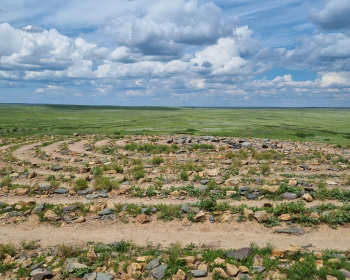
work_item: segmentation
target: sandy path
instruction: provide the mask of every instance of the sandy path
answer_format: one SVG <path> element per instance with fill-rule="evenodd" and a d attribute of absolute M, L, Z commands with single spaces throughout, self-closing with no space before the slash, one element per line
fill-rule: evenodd
<path fill-rule="evenodd" d="M 12 152 L 13 156 L 22 161 L 28 161 L 32 163 L 33 164 L 46 164 L 49 162 L 39 159 L 41 158 L 34 157 L 30 154 L 33 154 L 35 150 L 35 146 L 42 144 L 42 142 L 36 142 L 38 143 L 28 144 L 30 145 L 25 145 Z"/>
<path fill-rule="evenodd" d="M 112 139 L 105 139 L 103 140 L 98 141 L 93 145 L 97 148 L 101 148 L 99 147 L 107 146 L 111 140 Z"/>
<path fill-rule="evenodd" d="M 132 198 L 124 196 L 120 196 L 111 198 L 102 198 L 91 200 L 89 200 L 84 197 L 77 197 L 75 196 L 69 197 L 57 195 L 51 198 L 41 198 L 21 196 L 14 196 L 0 197 L 0 202 L 11 203 L 16 203 L 20 201 L 26 202 L 35 200 L 38 203 L 42 202 L 54 204 L 70 204 L 78 202 L 87 203 L 93 202 L 96 203 L 101 202 L 107 203 L 111 202 L 117 204 L 132 204 L 157 205 L 161 204 L 170 205 L 179 205 L 187 203 L 195 203 L 200 201 L 200 199 L 189 197 L 184 200 L 173 199 L 169 198 L 164 199 L 148 198 Z M 244 200 L 240 201 L 225 199 L 223 200 L 218 200 L 218 202 L 226 202 L 232 206 L 237 206 L 246 205 L 249 207 L 263 207 L 265 203 L 270 203 L 274 206 L 284 203 L 292 202 L 290 201 L 271 201 L 263 199 L 259 201 L 251 200 Z M 333 204 L 337 206 L 342 206 L 344 203 L 334 200 L 327 200 L 323 201 L 315 200 L 311 202 L 306 204 L 306 207 L 310 207 L 329 203 Z M 298 202 L 295 199 L 293 202 Z"/>
<path fill-rule="evenodd" d="M 213 223 L 206 222 L 184 226 L 178 221 L 167 222 L 157 221 L 153 221 L 147 224 L 132 223 L 126 224 L 120 222 L 112 223 L 106 223 L 99 221 L 89 220 L 83 224 L 69 225 L 64 225 L 60 227 L 51 226 L 46 224 L 34 225 L 32 220 L 20 225 L 6 225 L 0 227 L 0 243 L 6 243 L 10 242 L 18 244 L 23 240 L 35 240 L 40 239 L 41 245 L 48 246 L 62 244 L 74 244 L 85 243 L 89 241 L 108 243 L 123 240 L 129 240 L 141 245 L 146 245 L 150 242 L 154 244 L 160 244 L 163 246 L 168 246 L 177 241 L 184 245 L 192 243 L 197 244 L 215 245 L 218 247 L 226 249 L 248 246 L 253 242 L 260 246 L 263 246 L 269 243 L 278 248 L 285 248 L 289 245 L 298 245 L 303 246 L 308 244 L 312 244 L 312 249 L 318 250 L 323 249 L 332 249 L 343 250 L 349 248 L 348 236 L 350 229 L 341 227 L 337 230 L 333 230 L 328 227 L 323 225 L 317 228 L 306 228 L 306 234 L 299 236 L 282 234 L 278 234 L 273 231 L 277 228 L 267 228 L 255 222 L 249 222 L 239 223 L 235 222 L 227 223 Z"/>

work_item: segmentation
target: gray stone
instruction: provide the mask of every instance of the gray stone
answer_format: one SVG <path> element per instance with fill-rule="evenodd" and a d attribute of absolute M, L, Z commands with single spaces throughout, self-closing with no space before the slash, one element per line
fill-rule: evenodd
<path fill-rule="evenodd" d="M 159 259 L 157 258 L 154 259 L 148 263 L 148 265 L 146 267 L 147 270 L 151 270 L 160 265 Z"/>
<path fill-rule="evenodd" d="M 68 189 L 62 187 L 60 188 L 59 188 L 55 190 L 54 189 L 54 193 L 59 194 L 66 194 L 68 191 Z"/>
<path fill-rule="evenodd" d="M 244 142 L 240 144 L 242 145 L 240 146 L 245 147 L 252 147 L 252 143 L 250 142 Z"/>
<path fill-rule="evenodd" d="M 141 208 L 141 213 L 145 213 L 150 209 L 147 207 L 143 208 Z"/>
<path fill-rule="evenodd" d="M 283 233 L 297 235 L 301 235 L 306 233 L 304 229 L 302 228 L 286 228 L 282 229 L 276 229 L 275 232 L 278 233 Z"/>
<path fill-rule="evenodd" d="M 240 195 L 244 195 L 249 191 L 249 187 L 248 186 L 244 186 L 239 188 Z"/>
<path fill-rule="evenodd" d="M 165 272 L 168 266 L 166 265 L 160 265 L 156 267 L 151 270 L 150 272 L 152 276 L 159 280 L 164 278 L 165 274 Z"/>
<path fill-rule="evenodd" d="M 239 279 L 242 280 L 251 280 L 251 278 L 246 274 L 240 273 L 239 275 Z"/>
<path fill-rule="evenodd" d="M 206 185 L 201 185 L 195 188 L 200 192 L 203 193 L 206 191 L 207 187 Z"/>
<path fill-rule="evenodd" d="M 30 274 L 31 278 L 32 277 L 36 275 L 44 272 L 44 269 L 40 268 L 35 268 L 37 269 L 33 269 Z"/>
<path fill-rule="evenodd" d="M 117 215 L 115 214 L 111 214 L 109 215 L 105 215 L 101 216 L 101 220 L 105 222 L 112 221 L 116 221 L 117 219 Z"/>
<path fill-rule="evenodd" d="M 97 273 L 96 278 L 96 280 L 112 280 L 114 279 L 114 275 L 106 273 Z"/>
<path fill-rule="evenodd" d="M 39 191 L 46 191 L 51 189 L 51 186 L 49 182 L 43 182 L 39 184 Z"/>
<path fill-rule="evenodd" d="M 7 207 L 3 208 L 3 210 L 5 213 L 11 211 L 12 209 L 12 207 L 10 206 L 5 206 Z"/>
<path fill-rule="evenodd" d="M 51 170 L 54 171 L 59 171 L 63 169 L 61 166 L 51 166 Z"/>
<path fill-rule="evenodd" d="M 265 271 L 265 267 L 261 266 L 253 266 L 252 272 L 253 271 L 255 273 L 261 273 Z"/>
<path fill-rule="evenodd" d="M 209 217 L 209 221 L 212 223 L 216 222 L 215 221 L 215 219 L 213 215 L 210 215 Z"/>
<path fill-rule="evenodd" d="M 77 194 L 78 196 L 82 196 L 90 194 L 94 191 L 93 190 L 92 188 L 87 188 L 83 190 L 78 190 Z"/>
<path fill-rule="evenodd" d="M 255 200 L 259 198 L 259 193 L 258 192 L 254 192 L 252 193 L 248 193 L 246 197 L 247 197 L 247 199 L 251 200 Z"/>
<path fill-rule="evenodd" d="M 85 197 L 89 200 L 92 200 L 97 198 L 100 197 L 96 194 L 90 194 Z"/>
<path fill-rule="evenodd" d="M 291 265 L 289 264 L 279 264 L 278 267 L 278 269 L 285 270 L 286 269 L 290 269 L 291 267 Z"/>
<path fill-rule="evenodd" d="M 283 194 L 283 198 L 289 200 L 293 200 L 297 198 L 298 197 L 297 194 L 289 192 L 287 192 Z"/>
<path fill-rule="evenodd" d="M 76 209 L 77 208 L 76 205 L 67 205 L 69 206 L 65 206 L 62 211 L 63 211 L 63 214 L 68 214 L 66 213 L 74 212 Z"/>
<path fill-rule="evenodd" d="M 70 273 L 77 269 L 86 268 L 88 267 L 84 264 L 82 264 L 76 261 L 73 262 L 68 262 L 68 263 L 65 268 L 65 271 Z"/>
<path fill-rule="evenodd" d="M 246 260 L 247 258 L 253 254 L 253 250 L 252 249 L 248 247 L 245 247 L 235 251 L 228 251 L 227 255 L 228 257 L 236 259 L 240 261 L 242 260 Z"/>
<path fill-rule="evenodd" d="M 32 212 L 35 214 L 38 214 L 44 210 L 45 210 L 45 203 L 41 203 L 39 204 L 34 208 Z"/>
<path fill-rule="evenodd" d="M 107 209 L 104 209 L 98 212 L 98 215 L 102 216 L 106 215 L 110 215 L 113 214 L 114 210 L 113 212 L 113 209 L 109 208 L 105 208 Z"/>
<path fill-rule="evenodd" d="M 97 275 L 96 272 L 91 272 L 93 273 L 88 273 L 84 275 L 83 279 L 88 280 L 96 280 Z"/>
<path fill-rule="evenodd" d="M 344 269 L 339 269 L 339 270 L 345 277 L 346 278 L 350 279 L 350 272 L 348 270 Z"/>
<path fill-rule="evenodd" d="M 181 209 L 184 213 L 189 213 L 187 212 L 191 209 L 190 208 L 187 204 L 182 204 Z"/>
<path fill-rule="evenodd" d="M 108 194 L 106 192 L 102 191 L 100 192 L 98 192 L 97 195 L 102 198 L 108 198 Z"/>
<path fill-rule="evenodd" d="M 201 180 L 200 182 L 201 184 L 205 185 L 211 181 L 206 179 L 205 180 Z"/>
<path fill-rule="evenodd" d="M 206 277 L 207 275 L 207 270 L 191 270 L 191 273 L 193 277 Z"/>

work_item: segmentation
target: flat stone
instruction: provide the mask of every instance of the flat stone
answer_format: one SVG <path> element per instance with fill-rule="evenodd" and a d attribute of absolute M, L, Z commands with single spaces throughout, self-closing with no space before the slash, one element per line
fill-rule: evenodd
<path fill-rule="evenodd" d="M 63 169 L 61 166 L 51 166 L 50 170 L 51 169 L 53 171 L 59 171 Z"/>
<path fill-rule="evenodd" d="M 226 264 L 226 272 L 228 276 L 233 277 L 237 275 L 238 275 L 239 271 L 238 267 L 232 264 Z"/>
<path fill-rule="evenodd" d="M 92 188 L 87 188 L 83 190 L 78 190 L 77 193 L 78 196 L 82 196 L 90 194 L 94 191 L 93 190 Z"/>
<path fill-rule="evenodd" d="M 33 276 L 32 280 L 42 280 L 49 279 L 53 277 L 53 273 L 51 271 L 47 271 L 47 270 L 43 272 L 35 275 L 36 276 Z"/>
<path fill-rule="evenodd" d="M 255 200 L 259 198 L 259 193 L 258 192 L 254 192 L 252 193 L 248 193 L 246 197 L 247 197 L 248 200 Z"/>
<path fill-rule="evenodd" d="M 51 189 L 51 186 L 49 182 L 43 182 L 39 184 L 39 191 L 46 191 Z"/>
<path fill-rule="evenodd" d="M 65 271 L 70 273 L 77 269 L 86 268 L 88 267 L 84 264 L 82 264 L 78 262 L 68 262 L 68 263 L 65 268 Z"/>
<path fill-rule="evenodd" d="M 296 199 L 298 197 L 297 194 L 289 192 L 287 192 L 283 194 L 283 199 L 292 200 Z"/>
<path fill-rule="evenodd" d="M 46 218 L 51 221 L 57 221 L 61 219 L 60 216 L 59 216 L 52 210 L 47 210 L 44 215 L 44 218 Z"/>
<path fill-rule="evenodd" d="M 152 261 L 150 261 L 146 267 L 147 270 L 151 270 L 156 267 L 160 265 L 159 259 L 157 258 L 153 259 Z"/>
<path fill-rule="evenodd" d="M 144 213 L 137 216 L 137 221 L 142 224 L 150 222 L 150 221 L 149 217 L 145 214 Z"/>
<path fill-rule="evenodd" d="M 221 268 L 219 267 L 215 267 L 213 270 L 213 274 L 217 274 L 219 275 L 221 279 L 225 279 L 229 278 L 229 277 L 225 271 Z"/>
<path fill-rule="evenodd" d="M 253 271 L 255 273 L 261 273 L 265 271 L 265 267 L 261 266 L 253 266 L 252 272 Z"/>
<path fill-rule="evenodd" d="M 191 275 L 196 278 L 199 277 L 206 277 L 207 275 L 207 270 L 191 270 Z"/>
<path fill-rule="evenodd" d="M 168 266 L 166 265 L 160 265 L 156 267 L 151 270 L 150 273 L 152 276 L 159 280 L 164 278 L 165 274 L 165 272 Z"/>
<path fill-rule="evenodd" d="M 35 214 L 39 214 L 40 213 L 44 210 L 45 210 L 45 203 L 40 203 L 39 205 L 34 208 L 32 212 Z"/>
<path fill-rule="evenodd" d="M 253 250 L 251 248 L 247 247 L 234 251 L 228 251 L 227 256 L 231 258 L 233 258 L 240 261 L 242 260 L 246 260 L 247 258 L 253 254 Z"/>
<path fill-rule="evenodd" d="M 283 233 L 297 235 L 302 235 L 306 233 L 304 229 L 302 228 L 286 228 L 282 229 L 276 229 L 275 232 L 278 233 Z"/>
<path fill-rule="evenodd" d="M 96 278 L 96 280 L 112 280 L 114 279 L 114 275 L 106 273 L 97 273 Z"/>
<path fill-rule="evenodd" d="M 114 210 L 113 212 L 113 209 L 109 208 L 106 208 L 98 212 L 99 217 L 100 216 L 109 215 L 113 214 Z"/>
<path fill-rule="evenodd" d="M 62 187 L 60 188 L 59 188 L 55 190 L 54 189 L 54 193 L 59 194 L 64 194 L 68 193 L 68 189 Z"/>
<path fill-rule="evenodd" d="M 91 272 L 93 273 L 88 273 L 84 275 L 83 279 L 88 280 L 96 280 L 97 274 L 96 272 Z"/>

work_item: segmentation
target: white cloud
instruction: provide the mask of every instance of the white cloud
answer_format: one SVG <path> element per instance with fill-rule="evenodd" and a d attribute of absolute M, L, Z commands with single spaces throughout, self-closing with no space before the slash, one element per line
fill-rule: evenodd
<path fill-rule="evenodd" d="M 39 88 L 34 92 L 38 93 L 42 93 L 55 91 L 59 91 L 63 89 L 63 87 L 61 86 L 51 85 L 47 85 L 47 86 L 43 88 Z"/>
<path fill-rule="evenodd" d="M 326 4 L 324 10 L 320 11 L 313 9 L 308 13 L 313 22 L 318 25 L 322 28 L 327 30 L 338 29 L 344 29 L 342 28 L 349 29 L 350 27 L 350 1 L 346 0 L 329 0 Z"/>
<path fill-rule="evenodd" d="M 337 72 L 339 73 L 333 72 L 329 72 L 331 73 L 323 73 L 321 79 L 320 83 L 322 87 L 337 86 L 343 86 L 350 87 L 350 72 Z"/>

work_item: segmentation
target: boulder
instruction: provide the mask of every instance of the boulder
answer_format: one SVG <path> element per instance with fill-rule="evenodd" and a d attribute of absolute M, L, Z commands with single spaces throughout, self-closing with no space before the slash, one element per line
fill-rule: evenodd
<path fill-rule="evenodd" d="M 261 210 L 263 211 L 258 211 L 254 212 L 254 215 L 253 215 L 255 219 L 259 222 L 266 222 L 268 218 L 268 214 L 267 214 L 266 210 Z"/>

